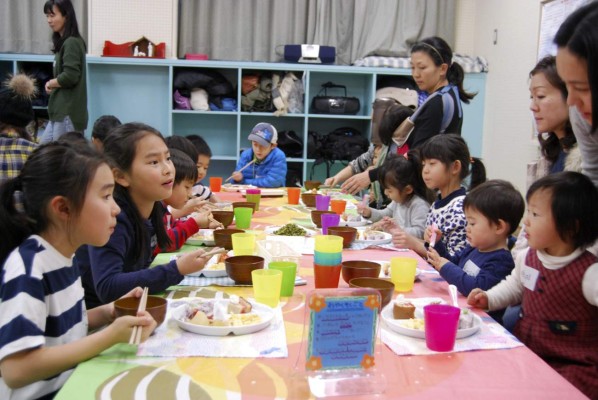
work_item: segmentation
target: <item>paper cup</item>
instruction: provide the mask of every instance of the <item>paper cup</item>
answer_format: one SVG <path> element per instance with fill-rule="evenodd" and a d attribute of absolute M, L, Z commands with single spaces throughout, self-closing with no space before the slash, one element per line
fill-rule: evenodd
<path fill-rule="evenodd" d="M 404 257 L 392 257 L 390 260 L 391 281 L 395 284 L 396 291 L 401 292 L 408 292 L 412 290 L 414 285 L 417 262 L 416 258 Z"/>
<path fill-rule="evenodd" d="M 248 229 L 250 228 L 253 211 L 253 208 L 244 207 L 234 207 L 235 224 L 237 228 L 242 229 Z"/>
<path fill-rule="evenodd" d="M 281 288 L 283 273 L 282 271 L 271 269 L 257 269 L 252 271 L 252 276 L 254 299 L 258 302 L 275 308 L 279 303 Z"/>
<path fill-rule="evenodd" d="M 338 288 L 339 281 L 341 272 L 341 265 L 331 266 L 325 266 L 319 265 L 314 263 L 314 268 L 315 288 Z"/>
<path fill-rule="evenodd" d="M 331 235 L 315 235 L 315 251 L 327 253 L 341 253 L 343 248 L 343 238 L 339 236 Z"/>
<path fill-rule="evenodd" d="M 222 181 L 222 177 L 211 177 L 209 178 L 209 182 L 210 190 L 213 192 L 220 192 L 221 190 Z"/>
<path fill-rule="evenodd" d="M 457 332 L 460 313 L 460 309 L 449 305 L 438 304 L 428 305 L 424 307 L 424 318 L 426 345 L 431 350 L 441 352 L 446 352 L 451 351 L 454 347 Z"/>
<path fill-rule="evenodd" d="M 339 225 L 340 219 L 340 215 L 336 214 L 322 214 L 321 217 L 322 234 L 327 236 L 328 232 L 328 227 L 337 226 Z"/>
<path fill-rule="evenodd" d="M 232 242 L 233 252 L 235 256 L 246 255 L 254 255 L 256 242 L 256 235 L 249 233 L 235 233 L 231 235 Z"/>
<path fill-rule="evenodd" d="M 330 200 L 330 209 L 336 213 L 336 214 L 340 215 L 344 213 L 346 206 L 346 202 L 345 200 L 337 199 L 332 199 L 334 200 Z"/>
<path fill-rule="evenodd" d="M 328 211 L 330 203 L 330 196 L 326 195 L 318 195 L 320 194 L 316 195 L 316 209 L 322 211 Z"/>
<path fill-rule="evenodd" d="M 292 204 L 294 205 L 299 204 L 299 200 L 301 192 L 301 188 L 297 187 L 289 187 L 288 189 L 287 187 L 288 204 Z"/>
<path fill-rule="evenodd" d="M 293 262 L 287 261 L 273 261 L 268 264 L 268 269 L 274 270 L 278 270 L 282 272 L 282 281 L 280 295 L 286 297 L 292 296 L 294 292 L 297 264 Z"/>

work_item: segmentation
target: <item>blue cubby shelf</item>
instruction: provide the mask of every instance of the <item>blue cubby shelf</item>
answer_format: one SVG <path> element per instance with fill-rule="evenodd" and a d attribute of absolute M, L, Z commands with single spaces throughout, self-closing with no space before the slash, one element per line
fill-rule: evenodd
<path fill-rule="evenodd" d="M 89 136 L 94 121 L 101 115 L 112 114 L 124 121 L 141 121 L 153 126 L 166 136 L 175 134 L 182 135 L 198 134 L 206 139 L 213 152 L 213 159 L 208 175 L 228 175 L 234 167 L 241 150 L 250 146 L 247 136 L 254 125 L 262 121 L 271 123 L 279 130 L 294 130 L 307 143 L 308 131 L 314 130 L 324 135 L 338 127 L 353 127 L 369 137 L 371 132 L 370 123 L 372 106 L 379 79 L 391 76 L 410 76 L 410 69 L 376 68 L 311 64 L 222 61 L 200 61 L 169 59 L 153 59 L 87 56 L 87 65 L 89 124 L 86 132 Z M 270 71 L 293 72 L 305 82 L 305 99 L 304 112 L 279 116 L 269 113 L 240 111 L 240 84 L 244 73 L 265 73 Z M 175 74 L 179 68 L 209 70 L 222 74 L 236 90 L 239 107 L 238 111 L 204 111 L 178 110 L 173 107 L 173 82 Z M 479 93 L 469 105 L 464 105 L 465 116 L 462 133 L 469 145 L 472 155 L 481 156 L 482 145 L 485 86 L 486 75 L 482 73 L 466 74 L 464 86 L 466 90 Z M 361 109 L 356 115 L 315 114 L 310 111 L 311 100 L 320 92 L 322 83 L 329 82 L 346 86 L 348 96 L 359 98 Z M 8 74 L 17 72 L 27 63 L 46 63 L 51 67 L 54 57 L 50 55 L 0 53 L 0 77 L 3 81 Z M 309 178 L 314 160 L 306 158 L 289 158 L 290 163 L 302 165 L 304 180 Z M 326 177 L 325 167 L 319 164 L 314 170 L 314 178 L 322 180 Z M 337 161 L 333 166 L 331 174 L 345 166 Z M 329 95 L 344 94 L 341 89 L 333 89 Z"/>

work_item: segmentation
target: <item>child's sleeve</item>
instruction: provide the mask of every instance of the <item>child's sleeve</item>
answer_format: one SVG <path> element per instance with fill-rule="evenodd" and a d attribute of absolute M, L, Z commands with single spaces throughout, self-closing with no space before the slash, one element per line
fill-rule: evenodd
<path fill-rule="evenodd" d="M 179 272 L 175 260 L 163 265 L 150 268 L 145 266 L 138 270 L 130 271 L 133 267 L 126 268 L 125 264 L 126 260 L 125 255 L 131 251 L 133 236 L 128 234 L 123 223 L 118 223 L 107 244 L 102 247 L 89 246 L 89 256 L 94 285 L 97 295 L 101 302 L 105 304 L 114 301 L 138 286 L 148 287 L 150 293 L 157 293 L 171 286 L 179 283 L 184 278 Z M 143 264 L 138 262 L 137 266 Z"/>
<path fill-rule="evenodd" d="M 445 242 L 447 250 L 451 256 L 455 254 L 466 246 L 466 219 L 463 210 L 463 196 L 457 201 L 455 202 L 451 210 L 451 215 L 445 220 L 447 221 L 441 229 L 443 232 L 443 241 Z"/>
<path fill-rule="evenodd" d="M 463 267 L 450 263 L 445 264 L 440 271 L 440 275 L 448 282 L 455 285 L 461 294 L 467 297 L 474 288 L 479 288 L 485 291 L 493 287 L 510 274 L 514 267 L 514 263 L 509 252 L 505 250 L 504 252 L 498 252 L 477 265 L 470 259 L 466 261 Z M 474 276 L 469 274 L 477 272 Z"/>
<path fill-rule="evenodd" d="M 592 264 L 586 271 L 583 278 L 582 283 L 582 289 L 585 299 L 591 304 L 598 307 L 598 264 Z"/>
<path fill-rule="evenodd" d="M 193 196 L 200 198 L 202 200 L 207 200 L 211 198 L 212 197 L 212 193 L 210 189 L 206 186 L 199 183 L 193 186 L 192 190 Z"/>
<path fill-rule="evenodd" d="M 406 221 L 406 226 L 402 227 L 405 232 L 419 239 L 423 239 L 426 226 L 426 222 L 430 207 L 428 203 L 418 197 L 414 198 L 411 206 L 407 213 L 409 221 Z"/>
<path fill-rule="evenodd" d="M 170 240 L 171 244 L 165 248 L 160 248 L 156 247 L 154 251 L 154 256 L 160 253 L 176 251 L 183 246 L 188 238 L 199 231 L 199 227 L 196 222 L 195 219 L 190 217 L 185 220 L 178 219 L 171 223 L 171 228 L 167 230 L 167 234 Z"/>
<path fill-rule="evenodd" d="M 489 310 L 491 311 L 503 309 L 510 305 L 515 305 L 521 303 L 523 297 L 524 287 L 521 281 L 520 275 L 526 259 L 528 249 L 520 252 L 515 261 L 515 267 L 512 271 L 506 278 L 490 289 L 486 293 L 488 297 Z"/>
<path fill-rule="evenodd" d="M 393 217 L 396 208 L 396 204 L 395 202 L 391 202 L 387 207 L 381 210 L 376 209 L 374 208 L 370 208 L 371 214 L 370 218 L 368 219 L 372 221 L 372 222 L 376 222 L 380 220 L 384 217 Z"/>
<path fill-rule="evenodd" d="M 0 286 L 0 333 L 0 361 L 6 357 L 21 351 L 42 347 L 45 343 L 44 333 L 46 326 L 47 309 L 45 302 L 45 292 L 43 282 L 38 278 L 34 277 L 32 273 L 25 273 L 22 259 L 15 250 L 9 257 L 3 266 L 2 282 Z M 15 274 L 16 270 L 22 270 L 21 274 Z"/>

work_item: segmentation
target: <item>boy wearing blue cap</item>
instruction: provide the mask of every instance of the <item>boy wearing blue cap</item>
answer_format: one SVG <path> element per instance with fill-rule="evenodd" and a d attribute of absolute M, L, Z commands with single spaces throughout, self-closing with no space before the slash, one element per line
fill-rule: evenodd
<path fill-rule="evenodd" d="M 248 138 L 252 143 L 252 148 L 244 151 L 241 155 L 232 178 L 236 184 L 248 184 L 260 187 L 281 187 L 285 185 L 287 169 L 286 157 L 283 151 L 277 148 L 277 131 L 271 124 L 262 122 L 257 124 L 253 129 Z"/>

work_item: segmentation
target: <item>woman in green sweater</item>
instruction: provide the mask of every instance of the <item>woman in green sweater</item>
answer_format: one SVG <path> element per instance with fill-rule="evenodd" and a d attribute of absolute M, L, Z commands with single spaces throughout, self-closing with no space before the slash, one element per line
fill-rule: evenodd
<path fill-rule="evenodd" d="M 71 0 L 48 0 L 43 7 L 48 23 L 52 30 L 53 51 L 55 55 L 53 71 L 55 78 L 51 79 L 46 83 L 45 88 L 50 97 L 48 106 L 49 122 L 41 139 L 41 144 L 57 140 L 63 134 L 70 131 L 84 132 L 88 122 L 86 76 L 86 45 L 79 33 L 75 12 Z"/>

